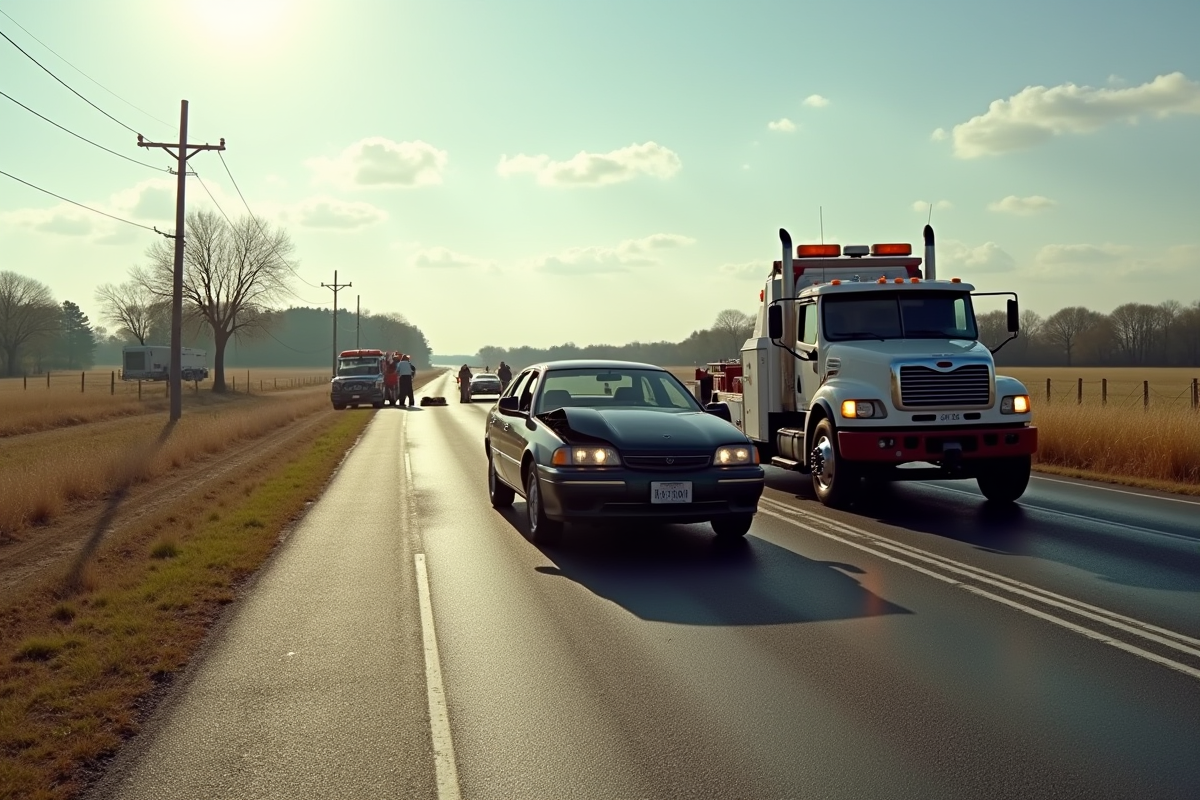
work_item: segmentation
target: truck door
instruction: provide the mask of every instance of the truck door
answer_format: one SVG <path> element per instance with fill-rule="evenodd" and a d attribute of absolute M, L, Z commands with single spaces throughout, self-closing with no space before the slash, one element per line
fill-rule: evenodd
<path fill-rule="evenodd" d="M 797 306 L 798 333 L 797 338 L 797 352 L 801 357 L 797 363 L 796 376 L 797 410 L 808 411 L 809 402 L 820 385 L 820 354 L 818 348 L 818 306 L 815 300 L 800 301 Z"/>

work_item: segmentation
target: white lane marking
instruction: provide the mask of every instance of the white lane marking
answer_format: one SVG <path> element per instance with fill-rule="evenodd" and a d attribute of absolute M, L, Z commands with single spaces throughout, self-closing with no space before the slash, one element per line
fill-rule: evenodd
<path fill-rule="evenodd" d="M 784 522 L 923 574 L 981 597 L 992 600 L 1089 638 L 1185 674 L 1200 681 L 1200 670 L 1126 643 L 1053 615 L 976 587 L 868 546 L 849 540 L 830 531 L 824 531 L 793 518 L 774 511 L 760 508 L 760 512 Z"/>
<path fill-rule="evenodd" d="M 407 486 L 411 489 L 413 485 L 413 477 L 410 456 L 406 449 L 404 453 L 404 467 Z"/>
<path fill-rule="evenodd" d="M 817 524 L 825 524 L 846 534 L 871 539 L 877 546 L 895 551 L 1042 603 L 1048 604 L 1155 642 L 1187 654 L 1200 658 L 1200 640 L 1148 623 L 996 573 L 863 530 L 847 524 L 817 515 L 768 499 L 769 503 L 778 510 L 810 519 Z"/>
<path fill-rule="evenodd" d="M 420 608 L 430 722 L 435 761 L 438 800 L 457 800 L 461 797 L 440 665 L 425 558 L 425 554 L 419 553 L 414 555 Z"/>
<path fill-rule="evenodd" d="M 1089 484 L 1045 477 L 1037 475 L 1033 477 L 1037 480 L 1069 485 L 1077 487 L 1131 495 L 1147 499 L 1167 501 L 1195 505 L 1200 505 L 1200 501 L 1156 495 L 1152 495 L 1139 492 Z"/>
<path fill-rule="evenodd" d="M 1198 541 L 1196 537 L 1167 531 L 1108 520 L 1103 518 L 1074 513 L 1032 504 L 1027 502 L 1017 502 L 1020 507 L 1088 522 L 1129 530 L 1134 532 L 1174 539 L 1194 543 Z M 977 493 L 936 484 L 928 484 L 928 488 L 978 498 L 982 497 Z"/>

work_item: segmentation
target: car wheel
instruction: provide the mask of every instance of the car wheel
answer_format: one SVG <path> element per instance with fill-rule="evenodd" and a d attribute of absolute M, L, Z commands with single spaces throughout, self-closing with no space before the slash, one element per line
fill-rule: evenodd
<path fill-rule="evenodd" d="M 985 465 L 976 479 L 979 489 L 988 501 L 999 503 L 1013 503 L 1022 496 L 1027 487 L 1031 470 L 1031 456 L 999 459 Z"/>
<path fill-rule="evenodd" d="M 720 517 L 711 520 L 711 526 L 714 532 L 718 537 L 731 539 L 745 536 L 751 527 L 753 520 L 753 514 L 739 514 Z"/>
<path fill-rule="evenodd" d="M 383 408 L 384 404 L 381 400 L 380 402 L 374 402 L 372 403 L 372 407 L 376 409 L 380 409 Z"/>
<path fill-rule="evenodd" d="M 526 478 L 526 501 L 529 531 L 530 539 L 539 544 L 553 544 L 560 539 L 563 526 L 561 522 L 547 518 L 545 514 L 538 478 L 536 465 L 531 465 Z"/>
<path fill-rule="evenodd" d="M 497 476 L 493 460 L 489 454 L 487 476 L 489 497 L 492 507 L 498 509 L 510 507 L 514 501 L 515 493 L 513 489 L 502 482 Z"/>
<path fill-rule="evenodd" d="M 835 430 L 829 419 L 821 419 L 814 432 L 814 444 L 810 452 L 809 459 L 813 488 L 818 500 L 828 507 L 843 507 L 849 503 L 859 482 L 859 473 L 853 464 L 842 459 L 838 450 Z"/>
<path fill-rule="evenodd" d="M 333 405 L 333 409 L 338 411 L 343 410 L 347 407 L 346 406 L 345 404 L 334 403 Z"/>

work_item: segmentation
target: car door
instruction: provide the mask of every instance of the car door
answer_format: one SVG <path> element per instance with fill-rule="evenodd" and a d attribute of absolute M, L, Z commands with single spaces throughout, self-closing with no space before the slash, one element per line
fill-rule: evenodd
<path fill-rule="evenodd" d="M 498 475 L 504 482 L 521 489 L 520 472 L 520 456 L 524 447 L 524 442 L 518 431 L 523 429 L 524 418 L 518 413 L 500 413 L 499 402 L 489 411 L 489 438 L 491 442 L 494 467 Z M 526 370 L 517 377 L 501 397 L 517 397 L 519 402 L 530 382 L 537 374 L 535 370 Z"/>
<path fill-rule="evenodd" d="M 797 352 L 801 357 L 797 363 L 796 376 L 797 410 L 807 410 L 811 399 L 821 384 L 820 363 L 820 354 L 818 350 L 818 305 L 814 302 L 803 302 L 797 305 L 798 330 L 797 334 Z"/>

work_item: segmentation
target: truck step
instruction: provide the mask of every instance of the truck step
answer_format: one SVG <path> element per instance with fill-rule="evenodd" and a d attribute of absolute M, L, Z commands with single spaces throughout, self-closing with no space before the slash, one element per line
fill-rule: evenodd
<path fill-rule="evenodd" d="M 778 456 L 773 456 L 770 460 L 771 465 L 777 467 L 793 471 L 798 471 L 801 466 L 799 462 Z"/>

